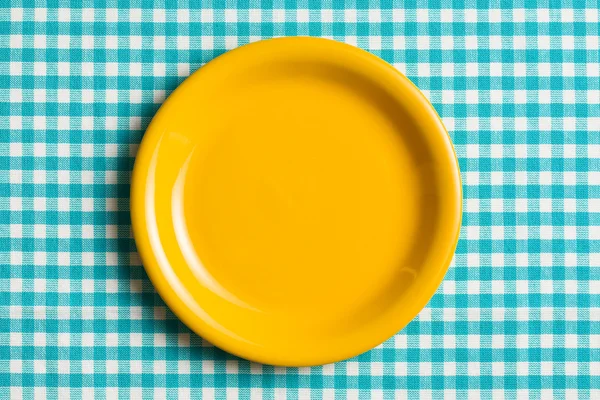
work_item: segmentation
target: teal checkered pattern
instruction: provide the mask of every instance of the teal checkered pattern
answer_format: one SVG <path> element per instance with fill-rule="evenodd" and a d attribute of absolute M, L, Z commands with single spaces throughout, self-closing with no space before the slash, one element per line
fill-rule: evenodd
<path fill-rule="evenodd" d="M 0 398 L 191 398 L 421 398 L 600 399 L 600 111 L 599 2 L 595 1 L 427 1 L 364 2 L 278 0 L 231 2 L 182 1 L 177 9 L 158 0 L 100 0 L 81 2 L 3 0 L 0 7 Z M 190 73 L 225 51 L 259 39 L 292 35 L 321 36 L 356 45 L 385 59 L 407 75 L 429 97 L 450 132 L 460 162 L 464 193 L 463 226 L 454 262 L 434 298 L 412 323 L 380 347 L 346 362 L 311 368 L 279 368 L 251 363 L 222 352 L 192 333 L 167 309 L 144 274 L 131 234 L 128 197 L 131 167 L 145 127 L 165 97 Z"/>

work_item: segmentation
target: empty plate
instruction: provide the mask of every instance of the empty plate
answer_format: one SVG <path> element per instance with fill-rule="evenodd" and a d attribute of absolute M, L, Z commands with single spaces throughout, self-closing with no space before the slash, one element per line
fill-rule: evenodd
<path fill-rule="evenodd" d="M 131 208 L 134 236 L 147 273 L 165 302 L 186 325 L 215 345 L 242 358 L 275 365 L 316 365 L 352 357 L 376 346 L 404 327 L 425 306 L 442 280 L 455 250 L 461 219 L 461 186 L 457 161 L 448 135 L 430 103 L 408 79 L 382 60 L 362 50 L 329 40 L 310 38 L 284 38 L 253 43 L 224 54 L 192 74 L 167 99 L 150 124 L 138 152 L 133 175 Z"/>

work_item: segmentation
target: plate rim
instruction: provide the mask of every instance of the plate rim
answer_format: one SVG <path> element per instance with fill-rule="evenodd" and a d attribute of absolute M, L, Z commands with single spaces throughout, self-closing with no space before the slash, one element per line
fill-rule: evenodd
<path fill-rule="evenodd" d="M 137 153 L 132 173 L 130 209 L 133 237 L 145 271 L 160 296 L 176 316 L 190 329 L 216 346 L 232 354 L 249 360 L 266 364 L 282 366 L 306 366 L 321 365 L 346 359 L 363 353 L 382 343 L 404 328 L 409 322 L 413 320 L 432 298 L 447 272 L 456 249 L 462 224 L 463 192 L 458 158 L 447 131 L 435 109 L 424 95 L 411 81 L 395 68 L 382 59 L 366 51 L 350 45 L 328 39 L 309 37 L 284 37 L 264 40 L 244 45 L 218 56 L 200 68 L 180 83 L 155 114 L 144 134 Z M 260 350 L 233 338 L 213 327 L 190 309 L 166 280 L 161 267 L 152 249 L 145 226 L 145 210 L 144 191 L 149 159 L 154 150 L 150 138 L 154 139 L 163 133 L 152 129 L 155 120 L 175 93 L 190 79 L 235 57 L 247 57 L 253 50 L 268 51 L 275 51 L 282 46 L 302 53 L 312 46 L 322 46 L 335 53 L 344 52 L 350 57 L 359 57 L 368 60 L 373 67 L 370 72 L 383 72 L 403 85 L 404 94 L 408 94 L 427 117 L 439 127 L 439 134 L 453 155 L 452 166 L 456 176 L 457 192 L 458 198 L 456 204 L 458 215 L 457 223 L 452 227 L 454 231 L 453 242 L 447 249 L 445 259 L 437 274 L 424 289 L 411 308 L 418 311 L 409 317 L 405 315 L 390 323 L 394 328 L 392 334 L 375 332 L 350 349 L 328 353 L 296 355 L 292 357 L 281 355 L 263 355 Z"/>

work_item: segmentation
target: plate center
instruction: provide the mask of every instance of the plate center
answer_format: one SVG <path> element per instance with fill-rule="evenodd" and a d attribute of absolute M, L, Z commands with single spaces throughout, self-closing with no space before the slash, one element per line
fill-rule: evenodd
<path fill-rule="evenodd" d="M 393 282 L 419 264 L 412 260 L 411 249 L 416 239 L 422 204 L 421 182 L 413 148 L 410 152 L 403 135 L 411 135 L 411 125 L 400 116 L 391 114 L 378 104 L 378 93 L 338 75 L 306 72 L 290 73 L 286 74 L 271 73 L 268 78 L 253 81 L 231 95 L 228 119 L 212 131 L 199 133 L 215 136 L 210 146 L 195 149 L 184 184 L 184 208 L 190 240 L 206 271 L 223 287 L 249 306 L 266 312 L 297 316 L 319 314 L 326 318 L 360 309 L 387 296 L 391 299 L 399 294 L 388 289 Z"/>

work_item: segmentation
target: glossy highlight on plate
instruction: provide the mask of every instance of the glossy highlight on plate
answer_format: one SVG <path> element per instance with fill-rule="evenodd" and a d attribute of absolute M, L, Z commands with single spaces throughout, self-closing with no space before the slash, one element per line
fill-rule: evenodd
<path fill-rule="evenodd" d="M 355 356 L 383 342 L 406 325 L 424 307 L 445 275 L 456 245 L 460 227 L 462 194 L 457 161 L 448 135 L 431 105 L 411 82 L 382 59 L 351 46 L 324 39 L 306 38 L 281 38 L 249 44 L 216 58 L 186 79 L 165 102 L 149 125 L 137 155 L 132 182 L 132 219 L 135 241 L 149 276 L 164 301 L 187 326 L 217 346 L 240 357 L 269 364 L 295 366 L 323 364 Z"/>

